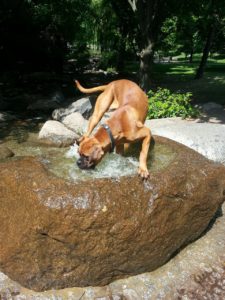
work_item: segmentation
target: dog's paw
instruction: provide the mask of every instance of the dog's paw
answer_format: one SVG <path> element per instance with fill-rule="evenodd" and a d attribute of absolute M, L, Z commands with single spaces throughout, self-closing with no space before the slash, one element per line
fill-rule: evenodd
<path fill-rule="evenodd" d="M 139 176 L 143 179 L 146 179 L 150 177 L 150 176 L 149 172 L 147 168 L 140 168 L 139 166 L 138 172 Z"/>

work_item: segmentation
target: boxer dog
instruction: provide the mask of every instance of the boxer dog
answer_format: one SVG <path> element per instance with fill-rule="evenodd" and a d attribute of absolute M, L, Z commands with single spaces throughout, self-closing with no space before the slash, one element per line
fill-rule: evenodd
<path fill-rule="evenodd" d="M 88 89 L 81 86 L 79 82 L 75 81 L 77 88 L 82 92 L 88 94 L 98 92 L 102 92 L 97 98 L 93 113 L 89 121 L 87 133 L 79 140 L 79 148 L 78 150 L 80 157 L 77 162 L 78 167 L 82 169 L 90 169 L 95 167 L 102 159 L 107 152 L 112 152 L 115 146 L 117 153 L 123 154 L 124 150 L 124 144 L 131 143 L 138 141 L 142 141 L 142 146 L 139 159 L 139 163 L 138 174 L 144 179 L 149 178 L 149 172 L 147 168 L 147 158 L 151 137 L 151 131 L 144 124 L 147 115 L 148 107 L 148 100 L 146 95 L 142 89 L 135 83 L 128 80 L 124 79 L 113 81 L 109 84 Z M 100 127 L 94 135 L 90 136 L 93 130 L 101 119 L 104 114 L 109 108 L 115 109 L 111 117 L 103 124 Z"/>

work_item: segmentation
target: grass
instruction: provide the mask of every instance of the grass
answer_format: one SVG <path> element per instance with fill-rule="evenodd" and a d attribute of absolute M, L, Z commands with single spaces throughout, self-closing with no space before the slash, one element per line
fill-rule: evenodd
<path fill-rule="evenodd" d="M 174 62 L 176 63 L 160 64 L 156 64 L 154 67 L 154 76 L 156 83 L 156 85 L 167 88 L 175 92 L 191 92 L 193 95 L 193 99 L 195 103 L 213 102 L 225 104 L 225 63 L 213 62 L 208 62 L 203 78 L 198 80 L 194 79 L 195 74 L 198 64 L 194 63 L 190 64 L 186 62 Z"/>
<path fill-rule="evenodd" d="M 196 80 L 194 79 L 195 73 L 200 61 L 201 56 L 202 55 L 198 54 L 194 56 L 193 63 L 188 63 L 184 56 L 184 55 L 175 58 L 173 62 L 167 63 L 155 63 L 153 69 L 153 79 L 154 85 L 153 89 L 158 87 L 167 88 L 174 92 L 191 92 L 193 95 L 193 101 L 196 103 L 215 102 L 221 104 L 225 104 L 225 56 L 215 56 L 209 59 L 205 71 L 203 79 Z M 138 65 L 132 65 L 137 69 L 138 69 Z M 129 71 L 133 68 L 129 65 Z"/>

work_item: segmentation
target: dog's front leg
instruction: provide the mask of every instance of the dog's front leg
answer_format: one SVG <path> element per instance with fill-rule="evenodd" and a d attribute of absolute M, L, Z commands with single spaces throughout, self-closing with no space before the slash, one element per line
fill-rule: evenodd
<path fill-rule="evenodd" d="M 104 114 L 109 108 L 113 101 L 113 93 L 111 89 L 107 90 L 106 90 L 97 98 L 93 114 L 89 120 L 88 129 L 87 133 L 84 135 L 88 137 L 99 122 Z"/>
<path fill-rule="evenodd" d="M 116 147 L 116 153 L 122 155 L 123 157 L 124 153 L 124 144 L 117 144 Z"/>
<path fill-rule="evenodd" d="M 149 128 L 145 127 L 144 127 L 140 129 L 138 134 L 140 138 L 142 135 L 143 139 L 142 144 L 142 148 L 140 154 L 139 161 L 139 165 L 138 174 L 144 179 L 148 178 L 149 176 L 149 172 L 147 166 L 147 159 L 148 153 L 151 137 L 151 132 Z"/>

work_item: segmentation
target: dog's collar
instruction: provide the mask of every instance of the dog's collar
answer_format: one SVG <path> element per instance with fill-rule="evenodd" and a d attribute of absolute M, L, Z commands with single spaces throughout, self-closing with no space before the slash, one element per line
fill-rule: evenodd
<path fill-rule="evenodd" d="M 105 129 L 110 139 L 111 145 L 110 153 L 111 152 L 113 152 L 115 147 L 115 140 L 112 134 L 110 127 L 106 124 L 102 124 L 101 126 Z"/>

